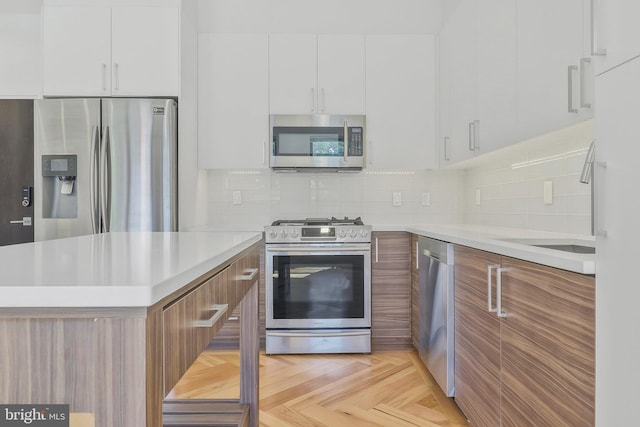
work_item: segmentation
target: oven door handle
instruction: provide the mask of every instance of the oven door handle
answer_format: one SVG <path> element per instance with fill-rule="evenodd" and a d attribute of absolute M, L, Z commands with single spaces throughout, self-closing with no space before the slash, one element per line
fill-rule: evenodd
<path fill-rule="evenodd" d="M 268 252 L 273 252 L 284 253 L 289 252 L 304 253 L 327 252 L 366 252 L 370 251 L 370 245 L 354 246 L 331 245 L 323 246 L 307 246 L 301 247 L 293 247 L 289 246 L 285 247 L 269 247 L 265 250 Z"/>
<path fill-rule="evenodd" d="M 364 331 L 342 332 L 325 332 L 319 333 L 306 330 L 307 331 L 295 332 L 280 332 L 268 331 L 268 335 L 274 337 L 307 337 L 311 336 L 316 337 L 325 337 L 348 336 L 358 336 L 371 334 L 369 330 Z"/>

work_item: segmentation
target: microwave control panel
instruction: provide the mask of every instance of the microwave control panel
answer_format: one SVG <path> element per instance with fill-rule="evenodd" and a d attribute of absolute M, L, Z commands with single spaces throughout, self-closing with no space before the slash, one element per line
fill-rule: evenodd
<path fill-rule="evenodd" d="M 348 127 L 349 139 L 348 156 L 363 156 L 363 127 Z"/>

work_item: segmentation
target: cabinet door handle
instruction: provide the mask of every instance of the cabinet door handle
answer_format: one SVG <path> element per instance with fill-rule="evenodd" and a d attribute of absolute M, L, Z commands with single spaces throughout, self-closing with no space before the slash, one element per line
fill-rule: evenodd
<path fill-rule="evenodd" d="M 475 130 L 474 132 L 475 123 L 473 122 L 469 122 L 468 128 L 469 134 L 468 139 L 469 137 L 469 151 L 475 151 L 475 143 L 474 138 Z"/>
<path fill-rule="evenodd" d="M 236 281 L 249 281 L 253 280 L 259 271 L 259 269 L 257 268 L 248 268 L 244 270 L 242 275 L 237 275 L 235 278 Z"/>
<path fill-rule="evenodd" d="M 578 67 L 574 65 L 570 65 L 568 68 L 568 113 L 579 113 L 578 109 L 574 108 L 573 101 L 573 73 L 578 70 Z"/>
<path fill-rule="evenodd" d="M 104 63 L 102 65 L 102 87 L 103 91 L 106 91 L 106 75 L 107 65 L 108 64 Z"/>
<path fill-rule="evenodd" d="M 591 58 L 581 58 L 580 63 L 580 106 L 583 108 L 591 108 L 591 103 L 586 101 L 587 86 L 586 84 L 587 80 L 586 69 L 590 66 L 591 62 Z"/>
<path fill-rule="evenodd" d="M 444 137 L 444 159 L 445 161 L 449 161 L 450 159 L 450 146 L 449 148 L 450 142 L 450 138 L 448 137 Z"/>
<path fill-rule="evenodd" d="M 224 316 L 228 309 L 228 304 L 215 304 L 210 306 L 210 310 L 215 311 L 215 314 L 210 318 L 206 320 L 199 320 L 194 322 L 194 327 L 201 328 L 209 328 L 214 326 L 218 320 Z"/>
<path fill-rule="evenodd" d="M 119 90 L 119 65 L 120 64 L 116 63 L 114 65 L 114 75 L 115 86 L 114 90 Z"/>
<path fill-rule="evenodd" d="M 315 114 L 316 108 L 316 101 L 315 88 L 312 87 L 311 90 L 311 113 L 314 114 Z"/>
<path fill-rule="evenodd" d="M 591 27 L 591 54 L 594 56 L 604 56 L 607 54 L 607 50 L 603 48 L 598 48 L 597 38 L 596 23 L 597 25 L 596 18 L 596 0 L 591 0 L 591 23 L 590 21 Z"/>
<path fill-rule="evenodd" d="M 419 270 L 419 242 L 416 242 L 416 270 Z"/>
<path fill-rule="evenodd" d="M 474 126 L 474 150 L 480 150 L 479 139 L 479 120 L 476 120 L 473 122 Z"/>
<path fill-rule="evenodd" d="M 592 189 L 594 197 L 593 206 L 593 232 L 596 237 L 607 238 L 607 230 L 603 228 L 601 214 L 599 206 L 601 204 L 599 200 L 600 192 L 600 186 L 601 172 L 607 168 L 607 161 L 594 161 L 592 169 Z"/>
<path fill-rule="evenodd" d="M 378 246 L 379 240 L 376 236 L 375 241 L 375 262 L 378 263 L 379 259 L 379 253 Z"/>
<path fill-rule="evenodd" d="M 501 266 L 499 265 L 489 265 L 487 268 L 487 300 L 488 312 L 490 313 L 497 312 L 497 309 L 492 307 L 492 271 L 494 268 L 498 268 Z"/>
<path fill-rule="evenodd" d="M 496 298 L 497 300 L 497 317 L 502 318 L 507 318 L 507 313 L 503 311 L 502 306 L 502 274 L 510 270 L 511 269 L 502 267 L 496 270 L 497 276 L 497 292 Z"/>

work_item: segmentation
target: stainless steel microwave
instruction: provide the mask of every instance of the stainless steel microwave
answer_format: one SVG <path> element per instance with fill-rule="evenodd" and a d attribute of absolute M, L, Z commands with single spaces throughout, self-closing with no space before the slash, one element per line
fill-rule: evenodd
<path fill-rule="evenodd" d="M 270 165 L 273 170 L 310 171 L 359 171 L 364 167 L 365 149 L 365 116 L 361 115 L 270 115 L 271 147 Z"/>

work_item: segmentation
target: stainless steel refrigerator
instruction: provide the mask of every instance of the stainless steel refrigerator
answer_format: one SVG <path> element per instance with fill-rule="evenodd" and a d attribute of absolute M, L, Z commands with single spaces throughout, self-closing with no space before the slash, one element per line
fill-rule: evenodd
<path fill-rule="evenodd" d="M 34 231 L 35 241 L 113 231 L 177 231 L 177 102 L 171 99 L 99 98 L 37 99 L 34 106 L 35 145 L 34 162 Z"/>

